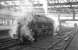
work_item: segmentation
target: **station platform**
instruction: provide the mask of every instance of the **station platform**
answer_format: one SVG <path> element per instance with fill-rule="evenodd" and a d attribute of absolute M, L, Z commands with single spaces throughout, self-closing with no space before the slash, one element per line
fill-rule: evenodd
<path fill-rule="evenodd" d="M 77 32 L 73 39 L 66 50 L 78 50 L 78 32 Z"/>

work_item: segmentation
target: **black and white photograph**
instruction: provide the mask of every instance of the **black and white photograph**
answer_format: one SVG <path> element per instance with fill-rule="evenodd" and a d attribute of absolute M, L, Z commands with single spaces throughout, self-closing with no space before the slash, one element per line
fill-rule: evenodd
<path fill-rule="evenodd" d="M 78 50 L 78 0 L 0 0 L 0 50 Z"/>

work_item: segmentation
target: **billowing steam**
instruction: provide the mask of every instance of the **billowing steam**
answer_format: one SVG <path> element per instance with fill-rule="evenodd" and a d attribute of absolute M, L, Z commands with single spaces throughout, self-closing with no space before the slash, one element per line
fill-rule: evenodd
<path fill-rule="evenodd" d="M 18 5 L 18 6 L 14 8 L 10 8 L 11 14 L 11 15 L 16 16 L 15 19 L 14 24 L 11 29 L 10 32 L 9 32 L 12 38 L 17 38 L 13 36 L 15 35 L 13 34 L 17 34 L 17 29 L 18 31 L 17 27 L 18 29 L 18 24 L 19 22 L 22 26 L 21 31 L 22 35 L 29 36 L 29 40 L 34 40 L 34 39 L 31 34 L 29 28 L 28 30 L 27 24 L 33 19 L 32 14 L 32 10 L 33 10 L 32 6 L 33 6 L 31 2 L 28 0 L 23 0 L 21 1 L 17 1 L 20 3 L 16 5 Z M 14 10 L 15 10 L 15 11 L 14 12 Z"/>

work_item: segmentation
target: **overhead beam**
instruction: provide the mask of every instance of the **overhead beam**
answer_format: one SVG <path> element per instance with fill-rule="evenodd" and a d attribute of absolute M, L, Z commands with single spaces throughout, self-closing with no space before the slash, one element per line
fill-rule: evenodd
<path fill-rule="evenodd" d="M 67 14 L 71 14 L 71 11 L 70 13 L 64 12 L 60 12 L 56 11 L 58 12 L 48 12 L 51 13 L 56 13 Z"/>
<path fill-rule="evenodd" d="M 61 13 L 70 14 L 74 13 L 71 11 L 66 11 L 66 12 L 64 11 L 60 11 L 56 10 L 56 11 L 48 10 L 50 14 L 51 13 Z M 74 14 L 78 14 L 78 10 L 77 12 L 76 10 Z M 54 8 L 53 10 L 55 10 Z M 73 16 L 74 16 L 74 15 L 73 14 Z"/>
<path fill-rule="evenodd" d="M 70 2 L 68 3 L 48 3 L 48 6 L 52 6 L 59 5 L 78 5 L 78 2 Z"/>
<path fill-rule="evenodd" d="M 78 19 L 72 20 L 74 19 L 64 19 L 60 21 L 78 21 Z"/>
<path fill-rule="evenodd" d="M 17 1 L 15 0 L 0 0 L 0 2 L 5 1 Z"/>
<path fill-rule="evenodd" d="M 72 9 L 73 8 L 74 9 L 78 9 L 78 7 L 57 7 L 51 8 L 53 7 L 48 7 L 48 9 L 67 9 L 65 8 Z"/>

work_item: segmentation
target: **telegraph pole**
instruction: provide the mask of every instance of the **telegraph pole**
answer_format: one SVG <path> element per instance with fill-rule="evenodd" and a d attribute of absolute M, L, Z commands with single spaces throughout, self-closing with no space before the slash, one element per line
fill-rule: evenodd
<path fill-rule="evenodd" d="M 73 20 L 75 20 L 75 12 L 73 8 L 72 7 L 73 15 Z"/>
<path fill-rule="evenodd" d="M 72 6 L 71 4 L 70 6 L 73 16 L 72 14 L 73 18 L 74 21 L 75 19 L 75 11 L 73 7 Z"/>
<path fill-rule="evenodd" d="M 70 5 L 71 0 L 66 0 L 69 2 L 70 8 L 72 12 L 73 16 L 72 14 L 73 18 L 74 21 L 75 19 L 75 11 L 72 5 L 71 3 Z"/>

